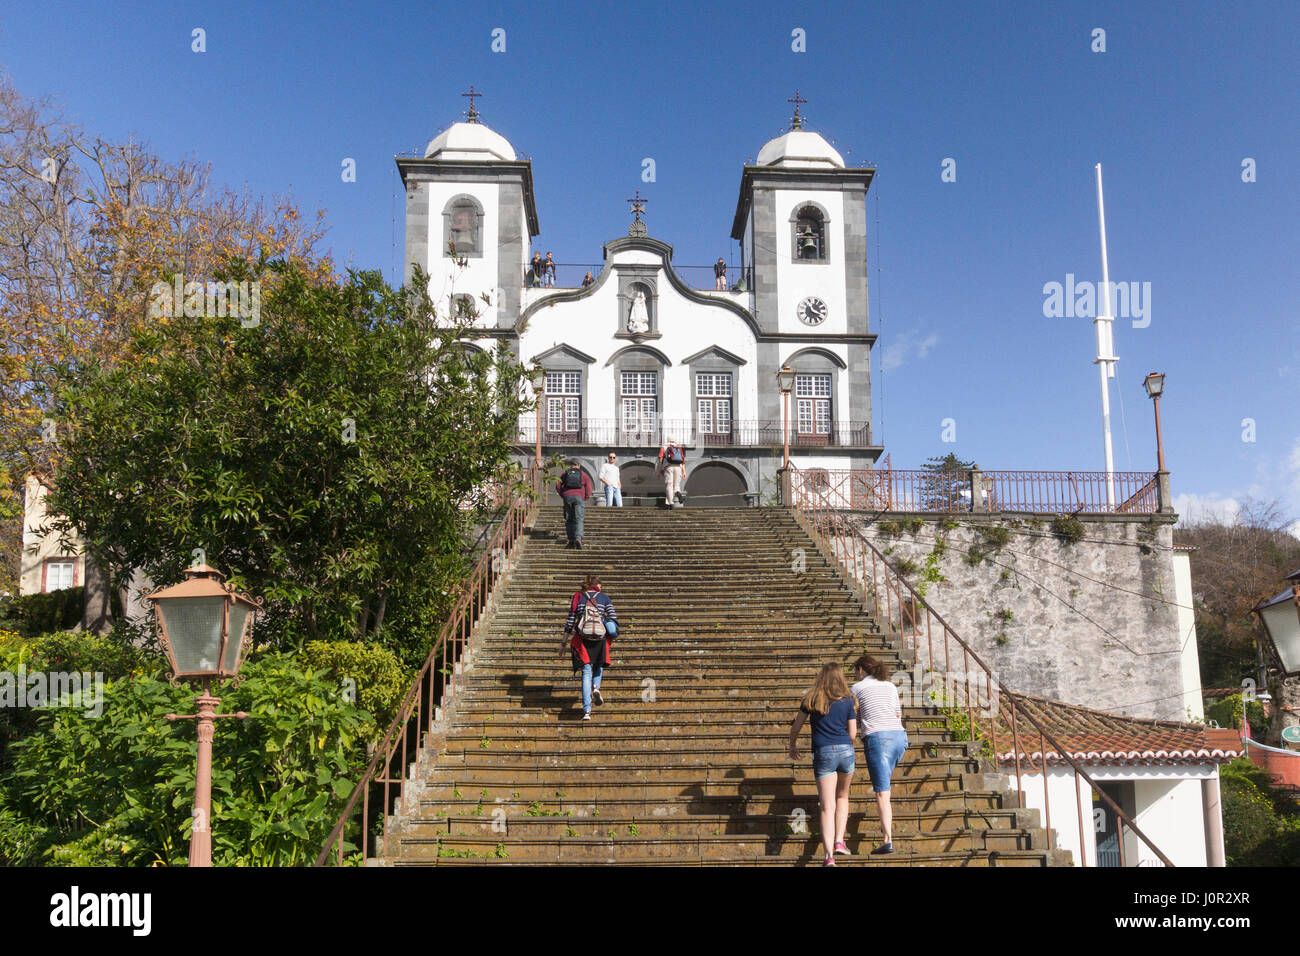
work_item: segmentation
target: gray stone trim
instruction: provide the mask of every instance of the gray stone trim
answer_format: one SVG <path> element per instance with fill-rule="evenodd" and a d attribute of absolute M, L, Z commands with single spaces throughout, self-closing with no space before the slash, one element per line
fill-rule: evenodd
<path fill-rule="evenodd" d="M 870 362 L 870 347 L 851 343 L 847 348 L 848 358 L 849 404 L 849 419 L 872 423 L 872 408 Z"/>
<path fill-rule="evenodd" d="M 546 363 L 555 360 L 559 360 L 560 356 L 564 356 L 572 360 L 589 365 L 596 361 L 595 357 L 589 355 L 565 343 L 561 343 L 533 357 L 532 362 Z"/>
<path fill-rule="evenodd" d="M 497 216 L 498 226 L 497 248 L 498 260 L 497 285 L 501 291 L 503 301 L 497 315 L 497 328 L 513 328 L 521 306 L 523 276 L 521 271 L 530 239 L 522 234 L 524 203 L 524 191 L 518 182 L 500 182 Z"/>
<path fill-rule="evenodd" d="M 540 232 L 534 197 L 531 162 L 527 161 L 451 161 L 398 156 L 395 160 L 403 183 L 436 181 L 440 182 L 513 183 L 521 186 L 524 207 L 530 236 L 537 236 Z"/>
<path fill-rule="evenodd" d="M 651 346 L 642 344 L 628 346 L 613 353 L 605 363 L 605 367 L 615 366 L 620 368 L 625 366 L 630 370 L 646 370 L 653 364 L 657 366 L 670 367 L 674 364 L 663 352 Z M 643 353 L 647 360 L 639 364 L 635 363 L 635 353 Z"/>
<path fill-rule="evenodd" d="M 682 359 L 681 363 L 687 365 L 704 364 L 710 357 L 716 360 L 714 364 L 736 366 L 747 364 L 746 360 L 718 346 L 713 345 Z"/>
<path fill-rule="evenodd" d="M 732 228 L 731 237 L 738 240 L 742 238 L 747 215 L 751 206 L 756 200 L 756 193 L 776 188 L 787 190 L 801 189 L 827 191 L 836 190 L 869 189 L 876 170 L 869 167 L 819 170 L 809 169 L 785 169 L 773 167 L 747 165 L 743 167 L 741 184 Z M 756 234 L 763 235 L 756 222 Z"/>
<path fill-rule="evenodd" d="M 827 210 L 819 203 L 810 199 L 799 200 L 788 219 L 789 227 L 791 260 L 793 265 L 828 265 L 832 264 L 831 243 L 831 233 L 832 220 Z M 798 255 L 797 225 L 800 211 L 806 207 L 813 207 L 820 214 L 822 222 L 822 245 L 820 259 L 802 259 Z"/>
<path fill-rule="evenodd" d="M 659 327 L 657 276 L 660 266 L 628 264 L 614 266 L 617 277 L 618 285 L 617 299 L 618 303 L 618 328 L 620 335 L 641 335 L 655 337 L 660 336 Z M 631 333 L 628 328 L 633 297 L 638 286 L 645 293 L 649 325 L 648 333 Z"/>
<path fill-rule="evenodd" d="M 771 332 L 777 329 L 779 318 L 776 245 L 777 241 L 776 206 L 776 194 L 774 190 L 760 189 L 754 197 L 754 257 L 753 280 L 754 310 L 756 322 L 761 332 Z"/>
<path fill-rule="evenodd" d="M 845 369 L 849 367 L 844 359 L 829 350 L 814 345 L 797 351 L 787 358 L 786 363 L 790 368 L 804 369 L 804 365 L 797 363 L 811 361 L 811 357 L 805 361 L 805 356 L 817 356 L 823 360 L 828 361 L 838 369 Z"/>
<path fill-rule="evenodd" d="M 405 184 L 406 197 L 404 259 L 403 269 L 404 283 L 409 283 L 416 264 L 426 271 L 430 271 L 428 252 L 429 214 L 429 190 L 425 184 L 413 181 Z"/>
<path fill-rule="evenodd" d="M 854 190 L 844 197 L 845 220 L 841 235 L 844 249 L 845 286 L 848 330 L 869 333 L 867 213 L 865 189 L 860 193 Z"/>
<path fill-rule="evenodd" d="M 456 249 L 456 257 L 471 258 L 482 258 L 484 253 L 483 223 L 485 215 L 481 202 L 471 194 L 460 193 L 448 199 L 442 210 L 442 228 L 440 246 L 440 253 L 443 258 L 451 258 L 452 254 L 447 250 L 451 232 L 450 223 L 452 208 L 461 203 L 468 203 L 473 207 L 475 219 L 473 230 L 471 247 L 467 249 L 460 248 Z"/>

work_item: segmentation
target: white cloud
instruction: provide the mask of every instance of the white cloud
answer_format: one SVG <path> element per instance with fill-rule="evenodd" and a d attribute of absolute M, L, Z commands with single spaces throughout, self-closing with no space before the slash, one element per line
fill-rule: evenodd
<path fill-rule="evenodd" d="M 891 371 L 905 364 L 911 356 L 919 360 L 927 358 L 930 350 L 940 342 L 939 333 L 931 332 L 919 341 L 915 341 L 906 333 L 897 336 L 891 341 L 881 344 L 881 371 Z"/>
<path fill-rule="evenodd" d="M 1234 520 L 1241 510 L 1240 502 L 1234 498 L 1217 495 L 1200 495 L 1193 493 L 1174 494 L 1174 510 L 1179 516 L 1179 526 L 1204 520 L 1217 521 L 1228 523 Z"/>

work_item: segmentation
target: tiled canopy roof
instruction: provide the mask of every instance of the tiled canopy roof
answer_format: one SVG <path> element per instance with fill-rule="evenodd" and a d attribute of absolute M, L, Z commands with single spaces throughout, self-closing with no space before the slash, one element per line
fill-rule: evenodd
<path fill-rule="evenodd" d="M 1090 765 L 1106 764 L 1145 765 L 1177 762 L 1222 763 L 1244 754 L 1237 731 L 1206 728 L 1202 725 L 1122 716 L 1044 698 L 1018 695 L 1025 710 L 1053 736 L 1072 759 Z M 1003 717 L 997 728 L 998 759 L 1003 763 L 1014 762 L 1017 748 L 1022 761 L 1037 766 L 1041 762 L 1044 750 L 1037 727 L 1022 715 L 1017 718 L 1018 749 L 1014 744 L 1007 710 L 1003 707 Z M 1063 764 L 1064 760 L 1051 744 L 1046 744 L 1046 758 L 1052 764 Z"/>

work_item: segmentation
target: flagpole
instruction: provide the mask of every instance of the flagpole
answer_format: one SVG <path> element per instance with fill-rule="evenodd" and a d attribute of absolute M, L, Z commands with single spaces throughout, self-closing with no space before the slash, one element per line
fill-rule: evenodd
<path fill-rule="evenodd" d="M 1114 465 L 1110 419 L 1109 380 L 1115 376 L 1114 364 L 1118 359 L 1113 353 L 1111 301 L 1111 288 L 1109 280 L 1106 233 L 1101 164 L 1095 164 L 1098 206 L 1102 270 L 1102 283 L 1098 293 L 1098 310 L 1101 314 L 1094 318 L 1097 346 L 1097 357 L 1094 362 L 1099 366 L 1102 406 L 1102 419 L 1105 461 L 1107 505 L 1113 510 L 1115 503 Z"/>

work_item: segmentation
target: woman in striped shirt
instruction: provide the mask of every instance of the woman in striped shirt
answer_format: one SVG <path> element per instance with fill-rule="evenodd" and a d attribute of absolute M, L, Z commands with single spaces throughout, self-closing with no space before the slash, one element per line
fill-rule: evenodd
<path fill-rule="evenodd" d="M 889 679 L 889 671 L 883 663 L 872 656 L 863 654 L 854 664 L 857 681 L 851 689 L 857 703 L 858 721 L 869 772 L 876 797 L 884 841 L 871 855 L 892 854 L 892 811 L 890 801 L 890 784 L 892 774 L 908 745 L 907 736 L 901 720 L 901 704 L 897 688 Z"/>

